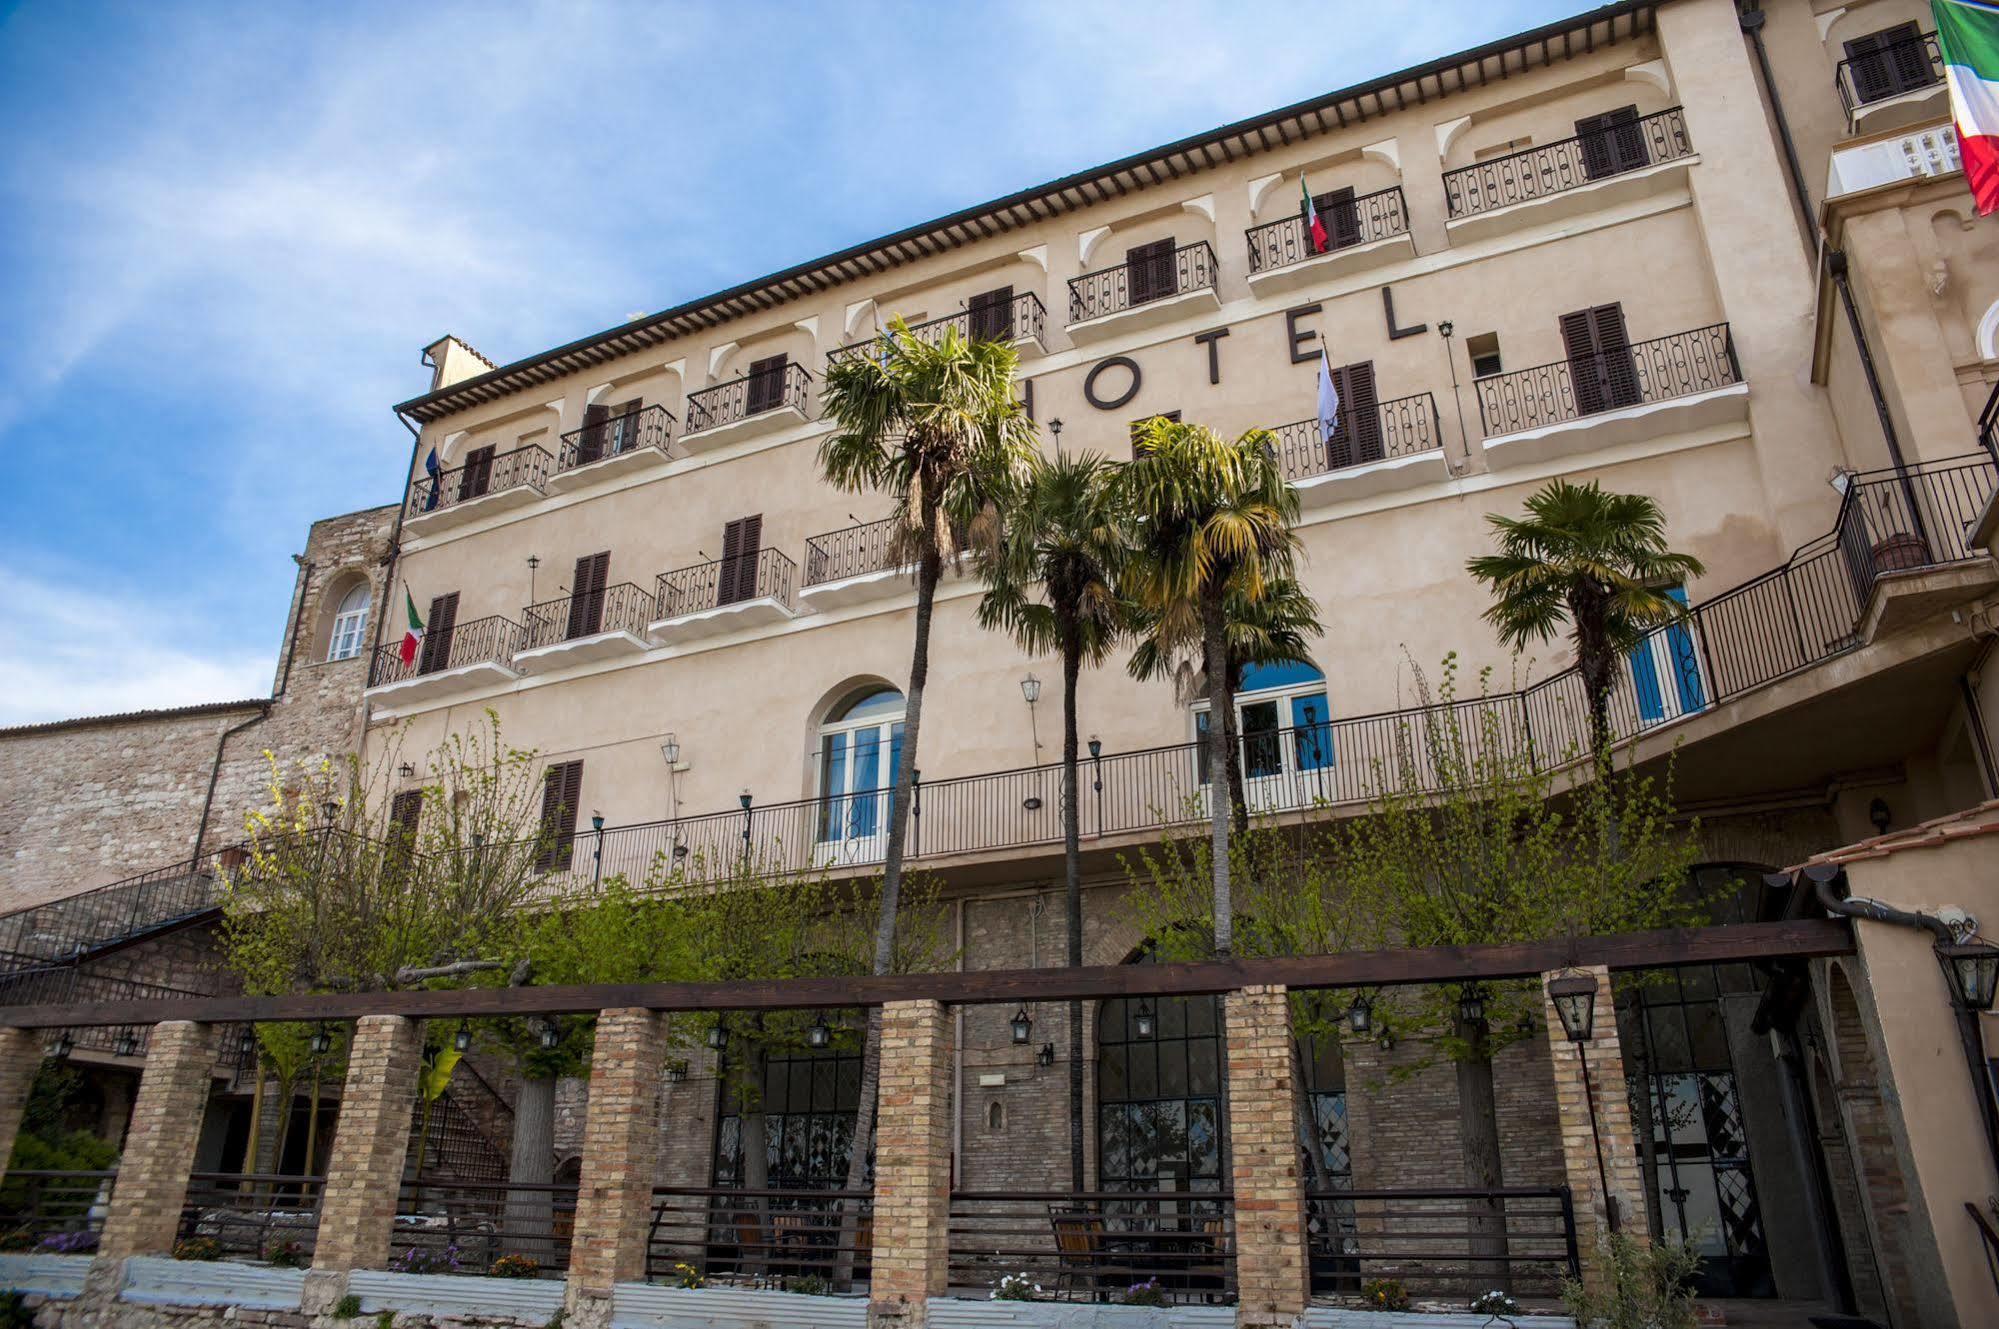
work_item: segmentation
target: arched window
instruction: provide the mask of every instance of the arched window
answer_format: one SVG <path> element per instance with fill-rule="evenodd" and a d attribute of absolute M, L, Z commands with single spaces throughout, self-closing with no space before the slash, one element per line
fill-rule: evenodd
<path fill-rule="evenodd" d="M 1252 808 L 1295 807 L 1328 796 L 1334 756 L 1326 685 L 1320 669 L 1299 660 L 1247 667 L 1235 697 L 1246 798 Z M 1206 701 L 1193 705 L 1196 738 L 1205 739 L 1210 719 Z M 1197 749 L 1198 779 L 1205 785 L 1208 779 L 1205 743 Z"/>
<path fill-rule="evenodd" d="M 371 595 L 369 583 L 364 580 L 353 586 L 340 600 L 333 622 L 329 640 L 328 661 L 344 660 L 357 655 L 361 650 Z"/>
<path fill-rule="evenodd" d="M 903 695 L 893 688 L 873 684 L 852 694 L 831 711 L 819 729 L 817 834 L 821 862 L 864 862 L 884 857 L 896 765 L 900 756 L 905 705 Z"/>

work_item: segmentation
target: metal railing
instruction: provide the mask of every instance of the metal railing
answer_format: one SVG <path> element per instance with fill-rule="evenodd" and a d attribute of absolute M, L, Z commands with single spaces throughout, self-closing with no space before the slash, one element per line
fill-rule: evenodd
<path fill-rule="evenodd" d="M 811 375 L 801 364 L 787 362 L 779 372 L 767 373 L 755 372 L 687 395 L 686 435 L 717 428 L 786 407 L 808 414 Z"/>
<path fill-rule="evenodd" d="M 1364 437 L 1349 414 L 1345 427 L 1328 440 L 1318 419 L 1300 421 L 1275 428 L 1279 464 L 1286 479 L 1294 481 L 1377 461 L 1441 449 L 1442 443 L 1441 422 L 1432 393 L 1424 392 L 1377 403 L 1374 437 Z"/>
<path fill-rule="evenodd" d="M 72 961 L 29 969 L 18 969 L 0 973 L 0 1005 L 60 1006 L 103 1002 L 142 1001 L 167 1004 L 224 995 L 213 988 L 195 989 L 170 986 L 103 973 Z M 152 1024 L 125 1026 L 91 1026 L 56 1032 L 68 1040 L 69 1046 L 115 1055 L 142 1056 L 149 1050 Z M 218 1040 L 218 1062 L 226 1066 L 232 1064 L 240 1026 L 227 1026 Z"/>
<path fill-rule="evenodd" d="M 1851 130 L 1858 111 L 1867 106 L 1909 92 L 1937 86 L 1944 82 L 1944 70 L 1936 33 L 1930 32 L 1889 44 L 1871 52 L 1839 61 L 1835 81 Z"/>
<path fill-rule="evenodd" d="M 1999 382 L 1995 382 L 1977 419 L 1977 439 L 1980 446 L 1992 460 L 1999 463 Z"/>
<path fill-rule="evenodd" d="M 1319 214 L 1329 236 L 1323 249 L 1315 243 L 1301 214 L 1246 229 L 1249 271 L 1255 274 L 1298 264 L 1344 249 L 1409 233 L 1407 210 L 1401 186 L 1394 186 L 1337 203 Z"/>
<path fill-rule="evenodd" d="M 1355 1292 L 1366 1279 L 1396 1278 L 1413 1294 L 1467 1298 L 1492 1287 L 1505 1286 L 1518 1295 L 1558 1296 L 1562 1280 L 1579 1276 L 1579 1252 L 1572 1198 L 1567 1187 L 1543 1188 L 1307 1191 L 1310 1278 L 1314 1292 Z"/>
<path fill-rule="evenodd" d="M 1010 302 L 974 311 L 969 309 L 909 326 L 910 334 L 926 344 L 940 343 L 948 331 L 954 330 L 962 337 L 969 339 L 986 339 L 1010 342 L 1027 339 L 1044 340 L 1046 317 L 1045 307 L 1038 296 L 1030 292 L 1014 294 Z M 883 339 L 880 333 L 863 341 L 844 345 L 828 353 L 827 360 L 830 365 L 844 360 L 873 358 L 881 353 Z"/>
<path fill-rule="evenodd" d="M 1723 323 L 1638 342 L 1620 349 L 1586 354 L 1531 368 L 1487 376 L 1473 380 L 1482 429 L 1488 438 L 1573 420 L 1593 414 L 1666 400 L 1740 383 L 1742 378 L 1728 324 Z"/>
<path fill-rule="evenodd" d="M 858 575 L 892 569 L 899 565 L 895 555 L 896 536 L 903 523 L 900 518 L 891 517 L 813 536 L 807 540 L 804 585 L 814 586 Z"/>
<path fill-rule="evenodd" d="M 1147 303 L 1203 289 L 1215 289 L 1218 269 L 1213 246 L 1205 240 L 1177 248 L 1172 254 L 1155 261 L 1127 262 L 1069 280 L 1069 323 L 1074 324 L 1126 311 Z"/>
<path fill-rule="evenodd" d="M 224 1254 L 275 1264 L 302 1267 L 309 1260 L 315 1245 L 324 1177 L 319 1175 L 275 1174 L 195 1173 L 190 1178 L 179 1229 L 179 1238 L 205 1238 L 218 1243 Z"/>
<path fill-rule="evenodd" d="M 766 598 L 775 600 L 787 608 L 795 608 L 796 565 L 786 556 L 772 548 L 762 548 L 754 554 L 704 563 L 662 574 L 657 580 L 656 611 L 660 620 L 669 620 L 731 604 Z"/>
<path fill-rule="evenodd" d="M 61 899 L 0 914 L 0 970 L 40 967 L 83 957 L 96 948 L 160 930 L 183 926 L 208 915 L 218 906 L 220 895 L 218 864 L 221 850 L 194 860 L 186 859 Z"/>
<path fill-rule="evenodd" d="M 528 651 L 603 633 L 626 632 L 643 639 L 649 623 L 654 619 L 657 602 L 654 593 L 631 583 L 621 583 L 596 591 L 542 602 L 523 609 L 520 651 Z"/>
<path fill-rule="evenodd" d="M 407 516 L 416 518 L 482 497 L 524 485 L 540 490 L 554 468 L 554 459 L 537 445 L 525 445 L 514 450 L 440 472 L 434 479 L 427 476 L 412 483 L 407 503 Z"/>
<path fill-rule="evenodd" d="M 443 630 L 434 629 L 420 643 L 412 661 L 404 662 L 398 645 L 383 645 L 375 651 L 368 686 L 377 687 L 473 664 L 495 662 L 511 666 L 512 657 L 521 650 L 522 630 L 519 624 L 497 615 L 455 624 Z"/>
<path fill-rule="evenodd" d="M 865 1278 L 873 1254 L 872 1192 L 789 1188 L 655 1187 L 648 1235 L 646 1277 L 673 1283 L 676 1265 L 685 1265 L 709 1281 L 756 1282 L 808 1277 L 831 1281 L 840 1265 L 848 1263 Z"/>
<path fill-rule="evenodd" d="M 9 1169 L 0 1185 L 0 1250 L 50 1254 L 81 1254 L 95 1251 L 116 1171 L 68 1171 Z"/>
<path fill-rule="evenodd" d="M 578 1188 L 577 1183 L 483 1183 L 427 1179 L 402 1182 L 391 1241 L 390 1268 L 406 1272 L 486 1274 L 498 1259 L 509 1256 L 533 1262 L 542 1277 L 560 1277 L 568 1267 Z"/>
<path fill-rule="evenodd" d="M 1598 131 L 1496 157 L 1443 173 L 1449 218 L 1462 218 L 1553 195 L 1617 175 L 1689 156 L 1693 153 L 1680 107 L 1674 107 Z"/>
<path fill-rule="evenodd" d="M 675 419 L 663 406 L 649 405 L 634 413 L 615 415 L 604 421 L 587 425 L 562 435 L 555 471 L 566 471 L 611 457 L 651 448 L 669 457 L 677 455 L 672 431 Z"/>
<path fill-rule="evenodd" d="M 1024 1274 L 1048 1296 L 1063 1300 L 1118 1301 L 1147 1283 L 1171 1302 L 1223 1302 L 1231 1299 L 1234 1283 L 1234 1205 L 1231 1193 L 1192 1191 L 1025 1191 L 955 1192 L 950 1196 L 947 1234 L 950 1284 L 955 1287 L 989 1289 L 1005 1274 Z"/>

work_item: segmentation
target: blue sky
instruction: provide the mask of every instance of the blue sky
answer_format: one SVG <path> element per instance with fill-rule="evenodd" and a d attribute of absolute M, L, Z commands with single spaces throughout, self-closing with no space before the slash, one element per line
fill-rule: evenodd
<path fill-rule="evenodd" d="M 979 4 L 373 5 L 0 3 L 0 594 L 0 724 L 259 695 L 269 690 L 298 550 L 311 519 L 395 500 L 410 440 L 389 409 L 427 384 L 418 349 L 448 330 L 502 362 L 947 211 L 1573 12 L 1575 1 L 1272 4 L 1054 1 Z"/>

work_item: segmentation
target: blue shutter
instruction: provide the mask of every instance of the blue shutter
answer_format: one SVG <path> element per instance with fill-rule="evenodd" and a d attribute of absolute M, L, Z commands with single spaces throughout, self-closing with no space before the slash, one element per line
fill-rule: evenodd
<path fill-rule="evenodd" d="M 1297 766 L 1300 771 L 1323 769 L 1334 764 L 1326 693 L 1293 696 L 1291 703 Z"/>
<path fill-rule="evenodd" d="M 1698 659 L 1688 623 L 1672 624 L 1667 630 L 1667 643 L 1682 713 L 1691 713 L 1705 707 L 1704 689 L 1701 680 Z M 1688 603 L 1684 588 L 1675 586 L 1666 593 L 1683 606 Z"/>

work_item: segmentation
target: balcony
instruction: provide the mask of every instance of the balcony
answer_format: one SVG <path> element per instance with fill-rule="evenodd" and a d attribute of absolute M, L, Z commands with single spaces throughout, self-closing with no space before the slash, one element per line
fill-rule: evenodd
<path fill-rule="evenodd" d="M 641 654 L 650 648 L 645 632 L 656 615 L 654 593 L 628 583 L 531 605 L 523 613 L 523 637 L 512 663 L 519 672 L 541 674 L 576 665 Z"/>
<path fill-rule="evenodd" d="M 1246 230 L 1250 288 L 1257 293 L 1290 290 L 1328 277 L 1378 266 L 1415 254 L 1402 188 L 1395 186 L 1340 203 L 1320 213 L 1329 235 L 1325 249 L 1316 247 L 1302 216 L 1292 216 Z"/>
<path fill-rule="evenodd" d="M 998 340 L 1011 343 L 1022 360 L 1046 354 L 1046 311 L 1040 297 L 1023 291 L 1006 304 L 989 309 L 969 310 L 912 325 L 908 331 L 920 341 L 933 345 L 941 341 L 951 329 L 966 339 Z M 843 360 L 868 358 L 880 352 L 880 335 L 839 347 L 827 355 L 829 365 Z"/>
<path fill-rule="evenodd" d="M 561 493 L 611 479 L 664 467 L 676 454 L 673 436 L 674 417 L 661 406 L 656 405 L 591 424 L 563 435 L 554 471 L 545 485 L 549 493 Z"/>
<path fill-rule="evenodd" d="M 470 522 L 477 518 L 513 510 L 535 502 L 544 495 L 554 461 L 540 446 L 528 445 L 496 456 L 480 448 L 462 465 L 413 483 L 408 497 L 405 530 L 412 536 L 428 535 Z"/>
<path fill-rule="evenodd" d="M 676 645 L 739 630 L 787 621 L 796 616 L 796 564 L 775 549 L 763 549 L 754 554 L 714 561 L 663 574 L 658 579 L 654 621 L 647 627 L 648 638 L 657 645 Z"/>
<path fill-rule="evenodd" d="M 1953 173 L 1963 169 L 1955 128 L 1947 121 L 1899 131 L 1887 131 L 1883 136 L 1841 144 L 1832 150 L 1827 191 L 1828 200 L 1868 189 Z"/>
<path fill-rule="evenodd" d="M 1216 259 L 1212 244 L 1204 241 L 1181 247 L 1155 260 L 1128 262 L 1069 280 L 1069 334 L 1073 342 L 1087 342 L 1117 331 L 1153 326 L 1194 312 L 1219 308 Z"/>
<path fill-rule="evenodd" d="M 1747 392 L 1726 322 L 1536 367 L 1474 379 L 1486 456 L 1492 467 L 1524 464 L 1747 418 Z"/>
<path fill-rule="evenodd" d="M 801 598 L 811 609 L 842 607 L 890 595 L 908 584 L 910 564 L 903 560 L 895 539 L 903 524 L 899 518 L 892 517 L 810 537 L 806 546 L 805 578 Z"/>
<path fill-rule="evenodd" d="M 1947 87 L 1935 32 L 1920 34 L 1841 61 L 1836 69 L 1836 84 L 1847 119 L 1849 133 L 1871 132 L 1904 125 L 1937 113 L 1946 103 Z"/>
<path fill-rule="evenodd" d="M 688 395 L 686 429 L 680 444 L 689 453 L 713 450 L 733 441 L 766 433 L 808 420 L 809 390 L 812 377 L 803 366 L 789 362 L 776 371 L 756 372 Z"/>
<path fill-rule="evenodd" d="M 405 664 L 397 646 L 383 646 L 376 651 L 367 694 L 371 699 L 397 704 L 425 701 L 519 679 L 512 661 L 521 648 L 522 627 L 499 615 L 434 630 L 423 639 L 413 660 Z"/>
<path fill-rule="evenodd" d="M 1667 190 L 1681 181 L 1694 156 L 1680 108 L 1674 107 L 1601 130 L 1475 163 L 1443 174 L 1449 217 L 1447 225 L 1453 240 L 1496 234 L 1523 226 L 1547 223 Z"/>
<path fill-rule="evenodd" d="M 1298 493 L 1302 505 L 1310 507 L 1407 488 L 1419 484 L 1448 479 L 1449 472 L 1442 449 L 1442 428 L 1433 395 L 1426 392 L 1378 403 L 1372 422 L 1357 428 L 1350 415 L 1329 442 L 1318 419 L 1302 420 L 1276 429 L 1279 466 Z"/>

